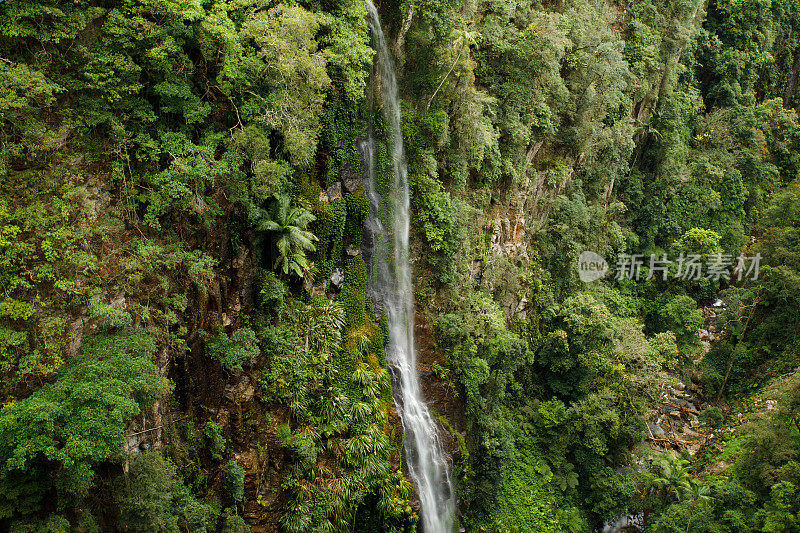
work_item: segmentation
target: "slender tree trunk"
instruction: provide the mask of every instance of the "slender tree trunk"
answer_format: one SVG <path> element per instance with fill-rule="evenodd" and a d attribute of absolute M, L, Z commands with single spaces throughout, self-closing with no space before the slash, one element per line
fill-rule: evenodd
<path fill-rule="evenodd" d="M 658 86 L 658 90 L 654 97 L 650 94 L 646 95 L 641 102 L 636 118 L 637 122 L 641 124 L 647 121 L 653 111 L 660 103 L 667 92 L 671 88 L 669 82 L 673 74 L 673 69 L 677 69 L 686 45 L 679 47 L 667 60 L 664 66 L 664 70 Z M 644 127 L 636 134 L 634 154 L 632 160 L 634 165 L 637 162 L 643 150 L 649 134 L 647 127 Z M 701 9 L 704 9 L 708 0 L 699 0 L 696 5 L 690 21 L 693 26 L 701 25 L 704 20 L 698 20 L 698 15 Z"/>
<path fill-rule="evenodd" d="M 607 208 L 610 198 L 612 194 L 615 183 L 615 176 L 612 176 L 611 180 L 606 190 L 604 200 L 604 208 Z"/>
<path fill-rule="evenodd" d="M 718 402 L 722 395 L 728 379 L 731 370 L 740 346 L 742 342 L 750 321 L 755 312 L 755 308 L 759 302 L 757 292 L 752 305 L 752 309 L 746 321 L 741 335 L 737 343 L 733 353 L 721 386 L 717 398 Z"/>
<path fill-rule="evenodd" d="M 460 50 L 455 60 L 451 66 L 449 70 L 439 84 L 434 92 L 429 99 L 426 106 L 426 111 L 428 110 L 432 101 L 440 89 L 447 78 L 453 70 L 459 59 L 462 53 L 462 50 Z"/>
<path fill-rule="evenodd" d="M 396 58 L 401 61 L 404 57 L 404 48 L 405 36 L 412 22 L 414 14 L 414 7 L 410 6 L 393 46 L 393 50 Z"/>
<path fill-rule="evenodd" d="M 798 74 L 800 74 L 800 46 L 798 46 L 795 52 L 793 66 L 787 77 L 785 88 L 783 95 L 783 104 L 784 108 L 791 108 L 791 101 L 794 94 L 797 82 Z"/>

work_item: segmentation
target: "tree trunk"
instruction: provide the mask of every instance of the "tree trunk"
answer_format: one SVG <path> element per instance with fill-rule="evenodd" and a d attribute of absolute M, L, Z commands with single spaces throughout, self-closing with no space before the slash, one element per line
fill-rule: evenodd
<path fill-rule="evenodd" d="M 425 110 L 427 111 L 429 108 L 433 99 L 441 88 L 447 78 L 452 72 L 457 63 L 461 56 L 463 50 L 459 50 L 458 54 L 455 60 L 446 74 L 437 87 L 434 92 L 429 99 L 426 106 Z"/>
<path fill-rule="evenodd" d="M 402 61 L 404 58 L 404 46 L 405 36 L 412 22 L 414 14 L 414 7 L 410 6 L 407 14 L 404 20 L 394 44 L 393 47 L 394 54 L 398 61 Z"/>
<path fill-rule="evenodd" d="M 719 401 L 726 385 L 733 365 L 750 322 L 754 314 L 759 301 L 759 294 L 757 291 L 752 304 L 752 310 L 745 323 L 741 335 L 738 340 L 732 355 L 725 375 L 717 396 L 717 401 Z"/>
<path fill-rule="evenodd" d="M 800 72 L 800 46 L 798 46 L 795 52 L 793 66 L 787 77 L 785 88 L 783 95 L 783 104 L 784 108 L 790 108 L 792 97 L 795 91 L 798 75 Z"/>

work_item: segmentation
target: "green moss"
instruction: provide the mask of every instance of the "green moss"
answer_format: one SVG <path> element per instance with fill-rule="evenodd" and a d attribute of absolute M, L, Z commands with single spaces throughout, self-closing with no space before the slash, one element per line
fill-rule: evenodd
<path fill-rule="evenodd" d="M 361 256 L 357 256 L 347 260 L 344 284 L 339 299 L 345 310 L 347 327 L 351 329 L 358 327 L 364 324 L 367 318 L 366 311 L 367 302 L 365 292 L 367 279 L 366 270 L 366 266 Z"/>
<path fill-rule="evenodd" d="M 315 209 L 314 214 L 317 218 L 312 227 L 312 231 L 319 239 L 312 257 L 318 269 L 317 280 L 324 280 L 328 278 L 341 259 L 347 214 L 347 206 L 344 199 L 337 199 L 327 203 L 322 203 Z"/>
<path fill-rule="evenodd" d="M 346 193 L 345 199 L 347 210 L 347 217 L 344 232 L 344 237 L 347 242 L 355 246 L 360 247 L 364 223 L 369 214 L 369 204 L 362 190 L 355 193 Z"/>
<path fill-rule="evenodd" d="M 327 208 L 331 215 L 331 231 L 329 237 L 329 249 L 328 253 L 326 273 L 331 273 L 336 266 L 340 263 L 342 255 L 346 220 L 347 218 L 347 207 L 344 199 L 336 199 L 329 204 Z"/>

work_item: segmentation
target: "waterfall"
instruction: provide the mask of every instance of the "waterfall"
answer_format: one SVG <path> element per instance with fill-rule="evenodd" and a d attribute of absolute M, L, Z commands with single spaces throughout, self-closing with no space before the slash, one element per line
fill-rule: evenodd
<path fill-rule="evenodd" d="M 422 397 L 417 369 L 414 342 L 414 316 L 412 282 L 409 261 L 409 195 L 406 164 L 402 137 L 400 105 L 393 61 L 385 40 L 377 10 L 370 0 L 366 0 L 370 27 L 377 54 L 376 59 L 392 168 L 390 186 L 382 198 L 375 179 L 377 174 L 374 140 L 371 133 L 361 147 L 367 167 L 366 191 L 371 207 L 365 230 L 372 245 L 369 291 L 371 298 L 381 304 L 386 312 L 390 339 L 386 350 L 387 362 L 393 375 L 394 397 L 404 431 L 404 449 L 409 472 L 416 485 L 421 504 L 421 516 L 424 533 L 452 533 L 455 504 L 448 463 L 440 442 L 436 425 Z"/>

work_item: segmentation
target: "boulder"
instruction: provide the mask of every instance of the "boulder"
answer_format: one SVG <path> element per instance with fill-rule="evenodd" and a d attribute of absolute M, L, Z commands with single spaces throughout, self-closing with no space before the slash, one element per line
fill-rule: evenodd
<path fill-rule="evenodd" d="M 344 186 L 345 191 L 351 193 L 355 192 L 359 189 L 363 188 L 362 178 L 359 172 L 354 170 L 348 161 L 344 161 L 340 174 L 340 178 Z"/>
<path fill-rule="evenodd" d="M 344 179 L 343 182 L 345 190 L 352 193 L 357 191 L 363 188 L 363 184 L 361 178 L 355 178 L 353 179 Z"/>
<path fill-rule="evenodd" d="M 332 284 L 338 289 L 341 289 L 344 281 L 344 271 L 340 268 L 336 268 L 332 274 L 330 279 Z"/>
<path fill-rule="evenodd" d="M 311 293 L 313 297 L 324 297 L 326 294 L 326 290 L 325 286 L 314 286 L 312 289 Z"/>
<path fill-rule="evenodd" d="M 342 186 L 340 182 L 336 182 L 330 186 L 327 190 L 327 194 L 329 201 L 331 201 L 342 198 Z"/>

